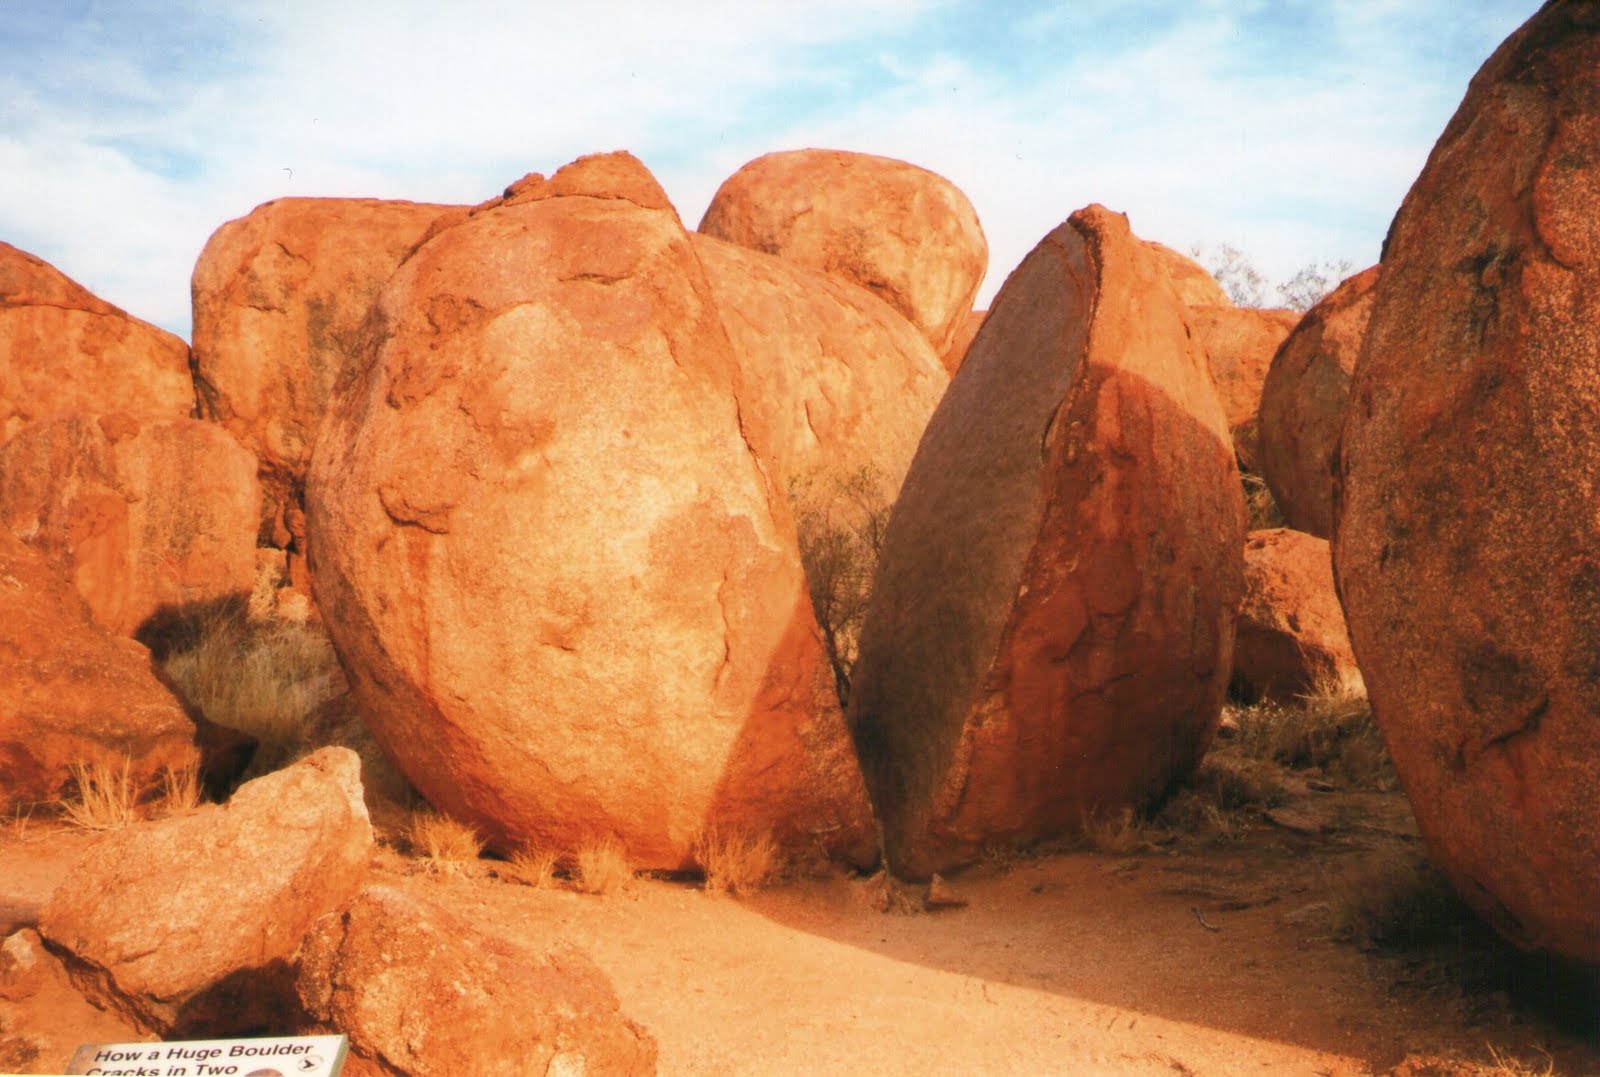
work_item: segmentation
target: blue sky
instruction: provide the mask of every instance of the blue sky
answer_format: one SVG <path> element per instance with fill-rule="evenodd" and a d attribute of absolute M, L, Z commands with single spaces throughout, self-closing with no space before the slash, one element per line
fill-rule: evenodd
<path fill-rule="evenodd" d="M 990 240 L 991 262 L 984 301 L 1043 233 L 1091 200 L 1128 213 L 1136 232 L 1179 248 L 1228 243 L 1245 250 L 1270 279 L 1283 280 L 1309 261 L 1374 262 L 1390 219 L 1479 65 L 1537 6 L 1537 0 L 1069 0 L 1053 3 L 962 0 L 623 0 L 418 3 L 351 0 L 0 0 L 0 238 L 42 256 L 111 302 L 188 337 L 190 271 L 214 228 L 275 196 L 333 195 L 476 203 L 530 170 L 547 173 L 581 153 L 628 148 L 650 165 L 692 228 L 720 182 L 747 160 L 772 150 L 821 145 L 899 157 L 948 176 L 972 198 Z"/>

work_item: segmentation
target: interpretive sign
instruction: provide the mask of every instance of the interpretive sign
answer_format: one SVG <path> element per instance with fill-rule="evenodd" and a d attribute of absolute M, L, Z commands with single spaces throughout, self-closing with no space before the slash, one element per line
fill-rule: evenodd
<path fill-rule="evenodd" d="M 121 1075 L 125 1077 L 339 1077 L 347 1050 L 347 1038 L 342 1035 L 171 1042 L 80 1045 L 66 1071 L 70 1075 Z"/>

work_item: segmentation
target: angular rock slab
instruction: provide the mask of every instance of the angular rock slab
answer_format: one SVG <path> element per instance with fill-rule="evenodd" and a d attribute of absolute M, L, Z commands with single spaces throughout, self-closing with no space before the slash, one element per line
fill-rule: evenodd
<path fill-rule="evenodd" d="M 1244 595 L 1238 622 L 1234 655 L 1233 687 L 1250 698 L 1268 696 L 1287 701 L 1322 690 L 1360 691 L 1362 683 L 1334 585 L 1328 541 L 1285 528 L 1251 531 L 1244 547 Z"/>
<path fill-rule="evenodd" d="M 101 417 L 72 415 L 34 424 L 0 449 L 0 524 L 68 566 L 75 586 L 99 622 L 117 634 L 133 635 L 159 614 L 250 593 L 254 581 L 261 498 L 254 457 L 218 425 L 190 418 L 141 424 L 121 414 Z"/>
<path fill-rule="evenodd" d="M 374 842 L 360 786 L 358 757 L 345 748 L 326 748 L 283 770 L 244 784 L 226 804 L 206 806 L 191 814 L 135 825 L 112 834 L 83 854 L 43 910 L 38 933 L 71 955 L 83 978 L 98 980 L 105 1002 L 136 1017 L 144 1026 L 164 1032 L 191 1022 L 198 997 L 244 972 L 261 977 L 288 964 L 314 921 L 348 902 L 361 887 Z"/>
<path fill-rule="evenodd" d="M 850 715 L 894 871 L 920 878 L 975 859 L 987 845 L 1023 843 L 1078 827 L 1089 814 L 1147 802 L 1194 766 L 1216 729 L 1229 671 L 1242 574 L 1243 504 L 1227 427 L 1201 353 L 1190 340 L 1181 306 L 1163 270 L 1119 215 L 1092 205 L 1043 239 L 1007 282 L 927 430 L 890 522 L 862 644 Z"/>
<path fill-rule="evenodd" d="M 95 621 L 67 578 L 66 570 L 0 527 L 0 810 L 9 815 L 15 809 L 61 798 L 74 786 L 73 766 L 105 766 L 118 773 L 126 759 L 130 785 L 141 793 L 159 786 L 164 770 L 183 771 L 200 763 L 195 726 L 175 696 L 153 675 L 149 650 L 135 641 L 113 635 Z"/>
<path fill-rule="evenodd" d="M 124 413 L 146 422 L 182 418 L 192 415 L 197 404 L 189 367 L 189 347 L 180 338 L 131 316 L 87 291 L 43 260 L 0 241 L 0 445 L 21 431 L 27 424 L 63 412 Z"/>
<path fill-rule="evenodd" d="M 1332 491 L 1338 444 L 1345 418 L 1351 379 L 1365 336 L 1380 267 L 1373 266 L 1349 278 L 1306 313 L 1274 356 L 1261 393 L 1258 442 L 1262 474 L 1289 527 L 1324 538 L 1332 535 L 1333 517 Z"/>
<path fill-rule="evenodd" d="M 1430 853 L 1472 907 L 1518 944 L 1600 965 L 1600 103 L 1600 101 L 1600 3 L 1547 3 L 1482 66 L 1391 226 L 1368 330 L 1353 381 L 1334 501 L 1334 563 L 1350 631 L 1375 713 Z"/>
<path fill-rule="evenodd" d="M 630 156 L 581 160 L 503 204 L 438 233 L 397 272 L 380 299 L 365 373 L 325 426 L 307 486 L 315 595 L 375 736 L 426 798 L 502 845 L 536 844 L 565 854 L 609 835 L 623 841 L 636 868 L 685 869 L 703 827 L 753 834 L 768 831 L 789 853 L 838 852 L 859 860 L 875 855 L 869 808 L 808 599 L 784 492 L 743 435 L 737 366 L 699 258 L 653 177 Z"/>
<path fill-rule="evenodd" d="M 795 262 L 871 290 L 912 322 L 939 355 L 945 353 L 969 312 L 987 269 L 988 245 L 970 200 L 952 183 L 934 173 L 899 160 L 843 151 L 808 149 L 767 154 L 744 165 L 719 188 L 698 227 L 699 232 Z"/>
<path fill-rule="evenodd" d="M 458 913 L 388 887 L 374 886 L 362 891 L 349 907 L 318 922 L 299 957 L 298 990 L 304 1009 L 325 1027 L 349 1036 L 353 1052 L 385 1073 L 425 1077 L 520 1077 L 525 1074 L 655 1074 L 657 1046 L 652 1035 L 624 1016 L 610 982 L 584 953 L 568 946 L 539 953 L 487 933 Z"/>

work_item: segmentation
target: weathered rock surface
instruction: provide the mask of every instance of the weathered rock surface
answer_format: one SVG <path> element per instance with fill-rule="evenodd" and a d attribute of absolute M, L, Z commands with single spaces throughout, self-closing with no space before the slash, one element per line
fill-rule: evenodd
<path fill-rule="evenodd" d="M 270 479 L 299 486 L 333 388 L 358 348 L 361 327 L 382 285 L 435 221 L 458 207 L 372 199 L 284 198 L 264 203 L 246 216 L 224 223 L 210 238 L 196 263 L 192 283 L 194 316 L 193 345 L 197 384 L 207 409 L 259 458 Z"/>
<path fill-rule="evenodd" d="M 142 791 L 159 783 L 164 769 L 182 770 L 198 763 L 195 726 L 169 691 L 154 677 L 147 649 L 130 639 L 118 638 L 96 623 L 60 568 L 0 527 L 0 810 L 10 813 L 14 808 L 59 798 L 73 785 L 73 765 L 101 765 L 119 770 L 127 758 L 131 786 Z"/>
<path fill-rule="evenodd" d="M 1227 682 L 1241 587 L 1244 517 L 1238 473 L 1214 389 L 1167 276 L 1120 216 L 1095 205 L 1075 214 L 1040 243 L 1008 281 L 928 428 L 891 519 L 862 641 L 850 713 L 894 871 L 919 879 L 975 858 L 986 845 L 1025 842 L 1079 826 L 1086 815 L 1148 800 L 1194 765 L 1215 731 Z"/>
<path fill-rule="evenodd" d="M 692 245 L 702 264 L 738 364 L 741 412 L 747 433 L 761 458 L 776 464 L 785 475 L 850 475 L 867 466 L 877 473 L 890 500 L 899 485 L 949 378 L 926 340 L 899 314 L 864 290 L 781 259 L 703 235 L 693 235 Z"/>
<path fill-rule="evenodd" d="M 346 909 L 321 919 L 311 934 L 299 958 L 298 991 L 306 1011 L 329 1029 L 349 1035 L 353 1051 L 385 1073 L 424 1077 L 519 1077 L 526 1074 L 655 1074 L 656 1044 L 650 1034 L 624 1016 L 609 981 L 584 953 L 568 946 L 539 953 L 482 931 L 465 916 L 385 886 L 365 889 Z"/>
<path fill-rule="evenodd" d="M 192 814 L 138 824 L 104 838 L 76 863 L 44 909 L 39 934 L 71 955 L 83 980 L 97 980 L 103 999 L 152 1030 L 164 1032 L 206 1023 L 205 1010 L 221 1007 L 218 993 L 231 1003 L 242 973 L 260 983 L 283 973 L 314 921 L 346 903 L 360 889 L 374 844 L 362 796 L 357 756 L 346 749 L 326 748 L 285 769 L 244 784 L 225 805 L 204 806 Z"/>
<path fill-rule="evenodd" d="M 1232 302 L 1218 281 L 1197 261 L 1167 246 L 1154 241 L 1143 241 L 1147 250 L 1154 255 L 1172 283 L 1180 300 L 1185 306 L 1193 308 L 1231 306 Z"/>
<path fill-rule="evenodd" d="M 250 593 L 255 575 L 255 552 L 261 502 L 254 457 L 217 425 L 189 418 L 141 424 L 123 415 L 94 418 L 77 414 L 35 424 L 0 449 L 0 523 L 32 546 L 62 561 L 97 620 L 115 633 L 129 636 L 162 610 Z"/>
<path fill-rule="evenodd" d="M 610 178 L 599 188 L 503 205 L 438 234 L 404 265 L 383 292 L 365 374 L 330 416 L 307 485 L 315 595 L 376 736 L 426 798 L 504 846 L 531 843 L 567 852 L 607 835 L 621 838 L 637 868 L 685 868 L 703 826 L 736 833 L 769 831 L 790 852 L 821 848 L 868 860 L 874 854 L 869 809 L 806 592 L 784 494 L 741 434 L 737 366 L 701 264 L 675 215 L 620 192 L 659 188 L 640 164 L 626 159 L 627 184 L 593 160 L 580 172 Z"/>
<path fill-rule="evenodd" d="M 768 154 L 745 164 L 719 188 L 697 229 L 702 233 L 786 259 L 869 289 L 907 317 L 927 339 L 937 354 L 944 354 L 969 311 L 987 269 L 987 244 L 975 211 L 964 194 L 944 177 L 899 160 L 841 151 L 809 149 Z"/>
<path fill-rule="evenodd" d="M 1352 383 L 1335 496 L 1334 558 L 1341 597 L 1376 715 L 1431 855 L 1473 907 L 1519 944 L 1600 965 L 1600 560 L 1600 160 L 1600 4 L 1552 2 L 1509 38 L 1479 71 L 1390 228 L 1366 339 Z"/>
<path fill-rule="evenodd" d="M 987 315 L 987 310 L 975 310 L 970 312 L 958 325 L 949 345 L 940 356 L 940 361 L 952 378 L 959 368 Z"/>
<path fill-rule="evenodd" d="M 1324 687 L 1357 690 L 1361 682 L 1334 585 L 1328 541 L 1287 528 L 1250 532 L 1244 548 L 1244 596 L 1239 617 L 1234 655 L 1233 686 L 1252 699 L 1268 696 L 1286 701 Z"/>
<path fill-rule="evenodd" d="M 1351 377 L 1364 339 L 1380 267 L 1374 266 L 1348 279 L 1307 312 L 1273 358 L 1261 395 L 1259 437 L 1261 471 L 1289 526 L 1327 539 L 1333 533 L 1332 485 L 1339 438 L 1345 419 Z"/>
<path fill-rule="evenodd" d="M 0 1073 L 58 1073 L 82 1043 L 136 1042 L 147 1038 L 141 1029 L 126 1018 L 95 1006 L 76 989 L 64 964 L 46 949 L 36 931 L 26 929 L 7 936 L 0 945 Z"/>
<path fill-rule="evenodd" d="M 196 401 L 189 366 L 189 348 L 180 338 L 139 320 L 95 296 L 39 258 L 0 241 L 0 443 L 4 443 L 31 422 L 62 412 L 125 413 L 145 422 L 181 418 L 192 415 Z"/>
<path fill-rule="evenodd" d="M 1257 424 L 1263 386 L 1276 351 L 1299 320 L 1300 314 L 1287 310 L 1213 306 L 1190 306 L 1190 324 L 1205 354 L 1220 397 L 1240 463 L 1246 470 L 1259 470 Z"/>

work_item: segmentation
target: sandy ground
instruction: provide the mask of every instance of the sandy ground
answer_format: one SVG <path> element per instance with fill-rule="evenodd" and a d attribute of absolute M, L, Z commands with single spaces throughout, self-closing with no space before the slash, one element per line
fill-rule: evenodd
<path fill-rule="evenodd" d="M 439 871 L 385 848 L 374 861 L 375 878 L 443 902 L 469 915 L 490 932 L 539 946 L 562 940 L 583 947 L 610 977 L 626 1013 L 657 1037 L 664 1074 L 1234 1074 L 1380 1075 L 1409 1060 L 1413 1076 L 1498 1073 L 1600 1074 L 1593 1013 L 1562 1029 L 1494 978 L 1462 989 L 1461 969 L 1435 953 L 1379 954 L 1331 938 L 1327 902 L 1351 867 L 1379 851 L 1416 843 L 1408 812 L 1399 794 L 1313 794 L 1303 790 L 1276 824 L 1260 820 L 1241 841 L 1148 845 L 1127 856 L 1081 851 L 987 863 L 950 882 L 963 907 L 886 914 L 875 907 L 883 882 L 842 877 L 793 881 L 743 898 L 709 894 L 692 882 L 639 879 L 604 897 L 501 880 L 492 860 Z M 0 834 L 0 891 L 36 889 L 73 838 L 36 828 L 25 840 Z M 1523 1068 L 1442 1067 L 1438 1061 L 1490 1062 L 1492 1051 Z M 0 1022 L 49 1022 L 51 1012 L 13 1013 Z"/>

